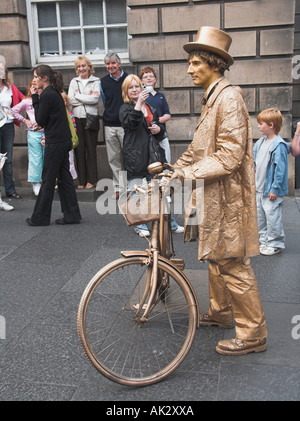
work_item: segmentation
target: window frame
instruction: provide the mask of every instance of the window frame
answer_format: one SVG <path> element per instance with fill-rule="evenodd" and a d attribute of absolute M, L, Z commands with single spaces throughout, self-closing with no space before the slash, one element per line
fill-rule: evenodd
<path fill-rule="evenodd" d="M 39 38 L 39 32 L 48 32 L 54 27 L 44 28 L 38 28 L 37 24 L 38 20 L 37 7 L 37 3 L 45 3 L 52 2 L 56 3 L 71 0 L 26 0 L 27 15 L 29 35 L 31 62 L 33 67 L 39 64 L 48 64 L 54 67 L 57 66 L 73 67 L 75 61 L 79 54 L 75 54 L 59 56 L 48 56 L 44 57 L 40 55 Z M 84 46 L 84 36 L 82 28 L 95 29 L 99 28 L 104 30 L 104 37 L 105 53 L 99 54 L 86 54 L 87 57 L 90 58 L 94 65 L 104 64 L 104 57 L 108 48 L 107 30 L 111 28 L 122 28 L 120 27 L 128 28 L 128 21 L 126 18 L 126 23 L 122 24 L 106 24 L 106 0 L 103 0 L 103 24 L 99 25 L 89 25 L 71 26 L 65 27 L 66 31 L 79 28 L 81 36 L 82 45 Z M 128 48 L 126 52 L 119 52 L 115 49 L 123 63 L 129 63 L 129 41 L 130 37 L 127 30 Z M 58 33 L 58 37 L 59 49 L 62 49 L 62 32 L 65 30 L 61 30 L 60 22 L 58 20 L 55 33 Z M 81 14 L 82 5 L 79 5 Z M 127 15 L 128 6 L 126 6 L 126 13 Z M 79 2 L 83 2 L 85 0 L 78 0 Z M 57 3 L 56 5 L 56 12 L 57 10 Z"/>

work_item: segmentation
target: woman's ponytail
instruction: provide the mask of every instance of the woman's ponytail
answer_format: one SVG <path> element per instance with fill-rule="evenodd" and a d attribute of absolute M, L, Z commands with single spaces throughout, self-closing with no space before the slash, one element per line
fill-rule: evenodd
<path fill-rule="evenodd" d="M 34 70 L 38 76 L 43 77 L 47 76 L 49 81 L 53 88 L 57 90 L 60 94 L 63 90 L 63 77 L 61 72 L 57 70 L 53 70 L 50 66 L 46 65 L 38 65 Z"/>
<path fill-rule="evenodd" d="M 53 71 L 53 79 L 52 84 L 53 88 L 57 90 L 60 93 L 64 92 L 63 91 L 63 77 L 61 72 L 57 70 Z"/>

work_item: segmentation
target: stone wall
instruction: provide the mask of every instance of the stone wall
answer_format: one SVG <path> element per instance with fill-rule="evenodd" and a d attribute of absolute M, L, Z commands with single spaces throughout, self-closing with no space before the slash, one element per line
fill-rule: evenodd
<path fill-rule="evenodd" d="M 129 32 L 132 37 L 129 45 L 131 61 L 140 69 L 146 65 L 152 65 L 158 73 L 158 88 L 165 94 L 169 104 L 172 118 L 167 125 L 168 133 L 173 145 L 173 162 L 192 138 L 201 108 L 202 90 L 195 87 L 187 71 L 187 55 L 182 47 L 184 43 L 193 41 L 199 27 L 203 25 L 221 28 L 233 36 L 230 51 L 236 62 L 225 75 L 233 83 L 241 86 L 245 94 L 245 100 L 251 117 L 254 140 L 260 137 L 256 122 L 256 116 L 263 109 L 275 106 L 279 108 L 283 115 L 282 137 L 289 141 L 291 137 L 292 105 L 292 57 L 294 49 L 295 0 L 271 0 L 225 1 L 181 0 L 128 0 L 128 5 L 131 9 L 128 13 Z M 294 159 L 290 156 L 290 193 L 294 191 Z"/>
<path fill-rule="evenodd" d="M 0 54 L 5 56 L 9 69 L 22 68 L 31 67 L 30 58 L 29 39 L 26 15 L 27 15 L 26 8 L 26 0 L 1 0 L 0 5 Z"/>
<path fill-rule="evenodd" d="M 172 117 L 167 124 L 167 128 L 171 144 L 173 162 L 180 155 L 192 138 L 201 109 L 202 90 L 194 86 L 190 77 L 187 73 L 187 55 L 182 47 L 184 43 L 192 41 L 199 27 L 203 25 L 221 28 L 230 34 L 233 40 L 230 51 L 236 61 L 225 77 L 243 88 L 248 109 L 251 116 L 254 139 L 260 136 L 256 123 L 256 116 L 263 109 L 276 105 L 283 114 L 284 122 L 281 134 L 286 140 L 290 140 L 291 134 L 293 81 L 291 75 L 294 44 L 295 0 L 253 0 L 235 1 L 175 0 L 128 0 L 128 30 L 131 37 L 129 44 L 130 63 L 124 67 L 127 71 L 138 73 L 143 66 L 150 65 L 155 68 L 158 75 L 157 88 L 165 94 L 169 104 Z M 31 68 L 27 25 L 25 0 L 0 0 L 0 53 L 6 56 L 12 79 L 19 89 L 24 90 L 31 78 Z M 17 183 L 24 183 L 26 179 L 26 134 L 24 130 L 16 128 L 14 176 Z M 110 172 L 107 162 L 102 129 L 99 134 L 98 158 L 100 167 L 100 177 L 110 176 Z M 294 183 L 294 159 L 290 157 L 290 192 L 293 193 Z M 59 69 L 63 71 L 66 87 L 74 74 L 74 69 Z M 96 74 L 100 77 L 105 74 L 105 68 L 96 68 Z M 102 103 L 99 110 L 102 114 Z"/>

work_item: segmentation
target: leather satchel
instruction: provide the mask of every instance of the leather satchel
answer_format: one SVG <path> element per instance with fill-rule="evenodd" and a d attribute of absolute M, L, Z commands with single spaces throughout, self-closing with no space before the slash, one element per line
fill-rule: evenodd
<path fill-rule="evenodd" d="M 99 119 L 100 119 L 99 115 L 97 115 L 91 114 L 86 112 L 86 120 L 85 129 L 94 130 L 98 131 L 100 127 L 100 124 Z"/>
<path fill-rule="evenodd" d="M 149 161 L 148 163 L 149 165 L 155 162 L 165 163 L 166 162 L 165 151 L 160 145 L 158 140 L 155 136 L 151 134 L 149 140 Z"/>
<path fill-rule="evenodd" d="M 140 191 L 132 192 L 124 192 L 120 197 L 118 203 L 119 208 L 121 213 L 124 217 L 127 225 L 129 226 L 147 223 L 156 220 L 160 219 L 160 210 L 159 189 L 154 187 L 151 188 L 150 184 L 148 184 L 147 190 L 140 189 Z"/>

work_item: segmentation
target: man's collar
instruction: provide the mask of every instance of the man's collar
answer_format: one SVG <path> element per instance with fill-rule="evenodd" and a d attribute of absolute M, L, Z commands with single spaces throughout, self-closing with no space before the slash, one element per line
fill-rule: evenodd
<path fill-rule="evenodd" d="M 207 102 L 209 98 L 213 93 L 216 87 L 221 80 L 224 79 L 224 76 L 221 76 L 212 83 L 207 89 L 202 100 L 202 105 L 206 105 Z"/>
<path fill-rule="evenodd" d="M 121 68 L 120 71 L 121 69 L 121 73 L 119 77 L 118 78 L 114 78 L 111 74 L 109 74 L 111 78 L 117 81 L 123 76 L 124 72 Z"/>

